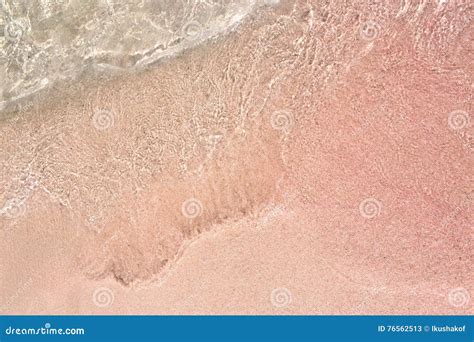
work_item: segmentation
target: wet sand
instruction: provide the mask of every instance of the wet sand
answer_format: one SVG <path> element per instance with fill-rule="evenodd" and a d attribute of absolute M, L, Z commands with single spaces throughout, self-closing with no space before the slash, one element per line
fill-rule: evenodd
<path fill-rule="evenodd" d="M 396 6 L 386 2 L 324 5 L 317 2 L 284 2 L 268 12 L 262 11 L 232 35 L 207 43 L 142 73 L 100 82 L 83 81 L 72 88 L 55 87 L 51 92 L 57 100 L 39 103 L 30 111 L 0 124 L 1 202 L 5 204 L 0 218 L 1 282 L 0 301 L 2 313 L 35 314 L 459 314 L 472 313 L 473 256 L 472 203 L 472 127 L 469 121 L 472 110 L 472 24 L 466 19 L 473 10 L 467 7 Z M 450 31 L 441 17 L 456 29 Z"/>

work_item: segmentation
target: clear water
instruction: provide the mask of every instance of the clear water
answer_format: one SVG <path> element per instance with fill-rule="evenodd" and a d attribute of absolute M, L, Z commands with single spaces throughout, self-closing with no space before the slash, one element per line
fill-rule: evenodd
<path fill-rule="evenodd" d="M 76 79 L 88 68 L 93 68 L 101 72 L 123 72 L 145 67 L 164 57 L 172 55 L 212 37 L 229 31 L 254 9 L 257 4 L 255 0 L 0 0 L 0 111 L 18 107 L 25 99 L 60 80 L 67 81 Z"/>

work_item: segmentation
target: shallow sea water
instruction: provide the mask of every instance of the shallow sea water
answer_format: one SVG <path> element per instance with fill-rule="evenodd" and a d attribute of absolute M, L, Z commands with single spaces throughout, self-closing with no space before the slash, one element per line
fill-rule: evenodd
<path fill-rule="evenodd" d="M 22 109 L 23 100 L 57 82 L 74 80 L 86 71 L 92 69 L 101 73 L 115 73 L 128 72 L 143 68 L 167 56 L 171 56 L 208 39 L 231 30 L 260 4 L 254 0 L 116 0 L 0 0 L 0 110 L 9 111 L 17 111 Z"/>

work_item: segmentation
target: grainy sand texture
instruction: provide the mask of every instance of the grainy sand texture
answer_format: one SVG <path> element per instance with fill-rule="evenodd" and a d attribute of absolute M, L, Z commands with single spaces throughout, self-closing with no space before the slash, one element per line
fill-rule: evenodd
<path fill-rule="evenodd" d="M 14 18 L 14 0 L 4 12 L 1 69 L 3 109 L 0 126 L 0 314 L 473 314 L 474 273 L 473 178 L 473 113 L 474 7 L 470 1 L 344 1 L 296 0 L 235 2 L 198 0 L 177 2 L 122 2 L 96 11 L 94 1 L 71 4 L 36 21 Z M 94 49 L 74 50 L 78 60 L 69 60 L 73 37 L 92 39 L 105 21 L 77 19 L 43 40 L 34 28 L 85 10 L 87 3 L 96 17 L 108 12 L 115 35 L 97 38 Z M 12 58 L 31 41 L 50 44 L 63 54 L 40 76 L 37 63 L 29 73 L 24 60 Z M 132 27 L 125 18 L 137 13 Z"/>

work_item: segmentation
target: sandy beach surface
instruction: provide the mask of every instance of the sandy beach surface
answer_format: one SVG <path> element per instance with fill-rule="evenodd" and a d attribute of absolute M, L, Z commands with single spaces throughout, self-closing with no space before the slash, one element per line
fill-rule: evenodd
<path fill-rule="evenodd" d="M 266 1 L 230 33 L 213 38 L 143 70 L 107 77 L 95 71 L 76 81 L 56 83 L 21 112 L 6 116 L 0 124 L 0 314 L 473 314 L 474 273 L 473 235 L 473 71 L 474 51 L 473 6 L 466 1 L 281 1 Z"/>

